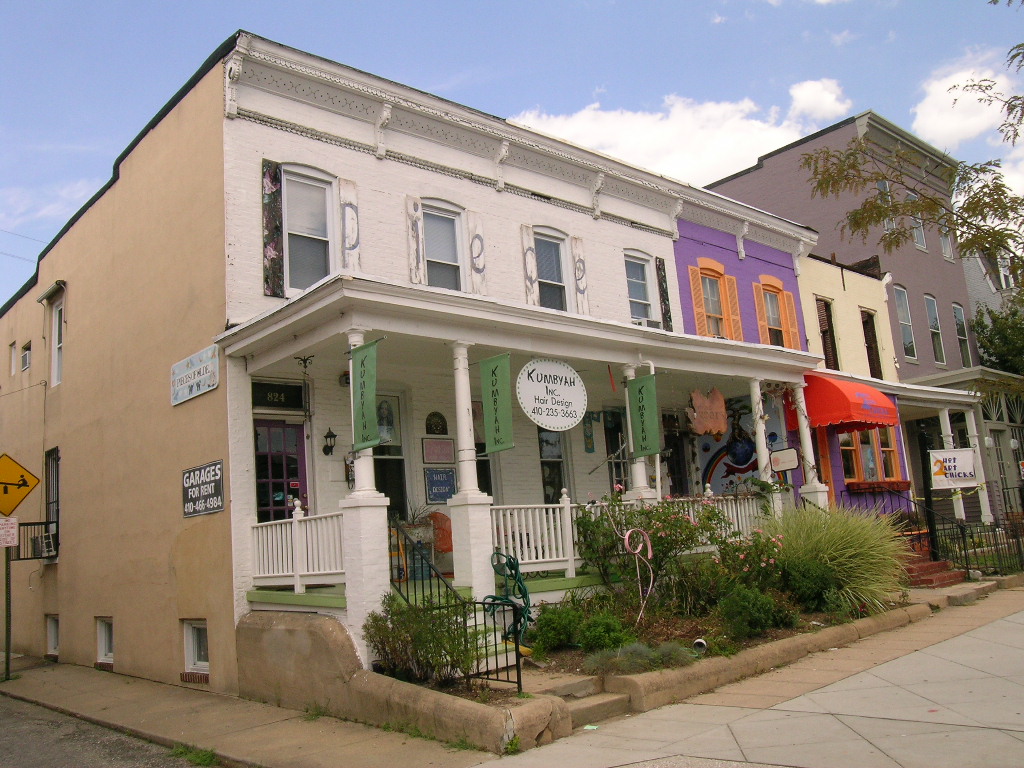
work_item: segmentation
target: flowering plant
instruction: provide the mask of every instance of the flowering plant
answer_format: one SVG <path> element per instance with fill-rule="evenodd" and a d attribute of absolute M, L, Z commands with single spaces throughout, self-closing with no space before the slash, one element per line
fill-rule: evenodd
<path fill-rule="evenodd" d="M 770 535 L 757 528 L 747 537 L 731 537 L 719 542 L 718 555 L 713 559 L 729 576 L 744 584 L 762 589 L 782 587 L 782 570 L 780 562 L 783 546 L 783 535 Z"/>

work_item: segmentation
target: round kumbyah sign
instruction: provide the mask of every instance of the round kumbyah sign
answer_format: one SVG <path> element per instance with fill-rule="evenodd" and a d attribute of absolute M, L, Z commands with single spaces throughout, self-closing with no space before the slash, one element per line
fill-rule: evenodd
<path fill-rule="evenodd" d="M 519 404 L 528 417 L 539 426 L 554 431 L 566 431 L 580 423 L 587 408 L 587 392 L 580 376 L 572 367 L 563 362 L 550 359 L 534 359 L 521 369 L 516 380 L 516 392 Z"/>

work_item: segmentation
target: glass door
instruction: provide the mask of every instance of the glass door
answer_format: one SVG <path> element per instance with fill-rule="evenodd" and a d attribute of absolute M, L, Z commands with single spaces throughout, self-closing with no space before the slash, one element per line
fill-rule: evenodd
<path fill-rule="evenodd" d="M 303 425 L 270 420 L 255 420 L 254 424 L 255 430 L 255 460 L 258 522 L 289 519 L 293 515 L 296 499 L 306 508 L 308 502 Z"/>

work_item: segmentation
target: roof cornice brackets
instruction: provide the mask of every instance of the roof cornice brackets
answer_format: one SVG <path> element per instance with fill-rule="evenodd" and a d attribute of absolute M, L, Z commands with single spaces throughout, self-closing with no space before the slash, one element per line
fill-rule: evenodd
<path fill-rule="evenodd" d="M 748 221 L 744 221 L 741 226 L 735 234 L 736 238 L 738 259 L 742 260 L 745 259 L 746 253 L 745 255 L 744 241 L 749 232 L 750 224 Z"/>
<path fill-rule="evenodd" d="M 497 191 L 504 191 L 505 186 L 504 171 L 503 167 L 510 154 L 510 144 L 507 139 L 502 141 L 494 158 L 496 186 Z"/>
<path fill-rule="evenodd" d="M 225 116 L 229 119 L 234 119 L 237 115 L 237 85 L 242 73 L 244 58 L 248 55 L 251 38 L 243 34 L 237 40 L 235 49 L 225 62 L 224 67 L 224 94 L 225 102 L 224 106 Z"/>
<path fill-rule="evenodd" d="M 592 199 L 592 214 L 593 218 L 597 219 L 601 217 L 600 200 L 600 194 L 605 181 L 605 173 L 599 172 L 596 176 L 591 189 Z"/>
<path fill-rule="evenodd" d="M 792 253 L 793 259 L 793 268 L 795 277 L 799 277 L 801 273 L 801 259 L 809 253 L 812 244 L 804 239 L 799 240 L 797 249 Z"/>
<path fill-rule="evenodd" d="M 375 122 L 375 128 L 376 150 L 375 155 L 378 159 L 382 159 L 386 156 L 385 133 L 385 129 L 390 121 L 392 113 L 392 105 L 385 102 L 382 106 Z"/>

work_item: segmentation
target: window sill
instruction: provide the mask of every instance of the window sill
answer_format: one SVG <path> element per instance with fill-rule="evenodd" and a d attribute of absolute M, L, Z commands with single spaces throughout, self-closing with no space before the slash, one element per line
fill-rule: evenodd
<path fill-rule="evenodd" d="M 904 480 L 888 480 L 886 481 L 852 481 L 846 483 L 846 490 L 852 493 L 866 493 L 883 491 L 904 491 L 910 489 L 910 481 Z"/>

